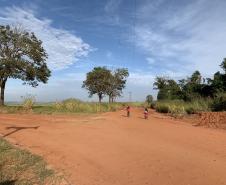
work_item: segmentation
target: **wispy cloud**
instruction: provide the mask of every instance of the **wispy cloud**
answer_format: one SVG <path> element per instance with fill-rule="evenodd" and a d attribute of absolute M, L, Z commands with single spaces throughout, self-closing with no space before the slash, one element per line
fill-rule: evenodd
<path fill-rule="evenodd" d="M 37 36 L 37 37 L 43 41 L 43 45 L 47 52 L 49 57 L 47 62 L 49 66 L 52 70 L 57 70 L 66 68 L 73 64 L 81 58 L 87 56 L 92 49 L 90 45 L 86 43 L 79 37 L 67 30 L 61 29 L 56 28 L 52 26 L 52 20 L 49 19 L 39 18 L 36 16 L 36 12 L 29 10 L 30 11 L 17 7 L 7 8 L 1 9 L 0 18 L 0 24 L 12 24 L 16 25 L 18 24 L 23 26 L 26 30 L 34 32 Z"/>
<path fill-rule="evenodd" d="M 164 7 L 163 0 L 154 6 L 150 1 L 146 4 L 144 4 L 138 8 L 138 20 L 137 24 L 134 28 L 134 32 L 136 39 L 132 41 L 146 53 L 148 62 L 150 57 L 151 58 L 159 63 L 156 67 L 175 72 L 183 71 L 185 73 L 189 73 L 193 70 L 197 69 L 207 75 L 211 74 L 219 69 L 219 65 L 221 61 L 225 56 L 226 44 L 226 37 L 224 36 L 226 32 L 226 23 L 225 19 L 226 15 L 225 9 L 226 1 L 220 0 L 216 2 L 208 0 L 201 0 L 189 1 L 189 3 L 183 3 L 182 5 L 174 6 L 166 1 Z M 148 9 L 145 7 L 152 7 Z M 167 7 L 166 11 L 164 8 Z"/>

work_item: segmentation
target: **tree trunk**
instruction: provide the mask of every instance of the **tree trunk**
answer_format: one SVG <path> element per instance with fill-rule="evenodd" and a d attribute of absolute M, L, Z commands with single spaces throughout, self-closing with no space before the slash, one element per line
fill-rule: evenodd
<path fill-rule="evenodd" d="M 111 103 L 111 96 L 109 94 L 109 103 Z"/>
<path fill-rule="evenodd" d="M 99 103 L 101 103 L 102 98 L 102 94 L 98 94 L 99 99 Z"/>
<path fill-rule="evenodd" d="M 0 84 L 1 91 L 0 100 L 0 106 L 3 106 L 4 104 L 4 96 L 5 88 L 6 80 L 3 80 Z"/>

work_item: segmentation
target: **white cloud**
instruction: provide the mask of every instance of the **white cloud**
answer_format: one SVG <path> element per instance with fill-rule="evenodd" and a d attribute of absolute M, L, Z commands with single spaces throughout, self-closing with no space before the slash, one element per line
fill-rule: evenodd
<path fill-rule="evenodd" d="M 143 4 L 138 10 L 139 21 L 134 29 L 136 37 L 135 44 L 145 52 L 147 56 L 147 61 L 150 58 L 159 62 L 157 68 L 165 68 L 170 71 L 178 73 L 184 71 L 186 74 L 197 69 L 201 71 L 205 75 L 209 75 L 219 70 L 219 65 L 222 60 L 226 56 L 225 52 L 226 48 L 226 39 L 225 35 L 226 31 L 226 23 L 225 19 L 226 15 L 225 9 L 226 1 L 221 0 L 217 1 L 205 0 L 195 0 L 195 1 L 184 3 L 180 6 L 170 6 L 170 4 L 164 5 L 164 3 L 155 5 L 157 6 L 152 6 L 152 2 L 148 2 L 147 4 Z M 153 7 L 150 9 L 144 8 L 146 7 Z"/>
<path fill-rule="evenodd" d="M 23 26 L 26 30 L 31 31 L 35 33 L 37 37 L 43 41 L 43 45 L 47 52 L 49 57 L 47 61 L 49 67 L 53 70 L 63 69 L 68 67 L 83 57 L 86 57 L 92 49 L 89 44 L 85 43 L 81 38 L 73 34 L 69 31 L 63 29 L 59 29 L 52 26 L 52 20 L 48 19 L 43 19 L 38 18 L 32 10 L 27 10 L 16 7 L 10 8 L 1 8 L 0 19 L 0 24 L 11 24 L 16 25 L 18 24 Z"/>

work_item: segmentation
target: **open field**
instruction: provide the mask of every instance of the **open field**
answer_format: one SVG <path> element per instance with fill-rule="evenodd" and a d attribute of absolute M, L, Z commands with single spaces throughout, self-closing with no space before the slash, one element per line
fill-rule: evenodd
<path fill-rule="evenodd" d="M 63 115 L 11 114 L 0 114 L 0 132 L 3 137 L 18 145 L 31 151 L 36 154 L 40 155 L 54 168 L 58 171 L 61 171 L 71 184 L 76 185 L 166 185 L 226 185 L 226 179 L 225 175 L 226 167 L 226 134 L 225 130 L 215 129 L 209 129 L 201 127 L 195 127 L 191 124 L 182 120 L 177 120 L 152 111 L 149 120 L 144 120 L 142 115 L 143 109 L 132 109 L 132 116 L 128 118 L 124 116 L 125 112 L 120 111 L 95 115 Z"/>

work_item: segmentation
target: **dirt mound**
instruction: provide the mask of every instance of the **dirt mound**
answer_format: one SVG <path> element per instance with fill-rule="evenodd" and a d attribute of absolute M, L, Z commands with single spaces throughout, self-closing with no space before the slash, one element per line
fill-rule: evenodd
<path fill-rule="evenodd" d="M 204 112 L 199 114 L 200 117 L 198 125 L 201 126 L 205 126 L 215 128 L 221 128 L 226 129 L 226 112 Z"/>

